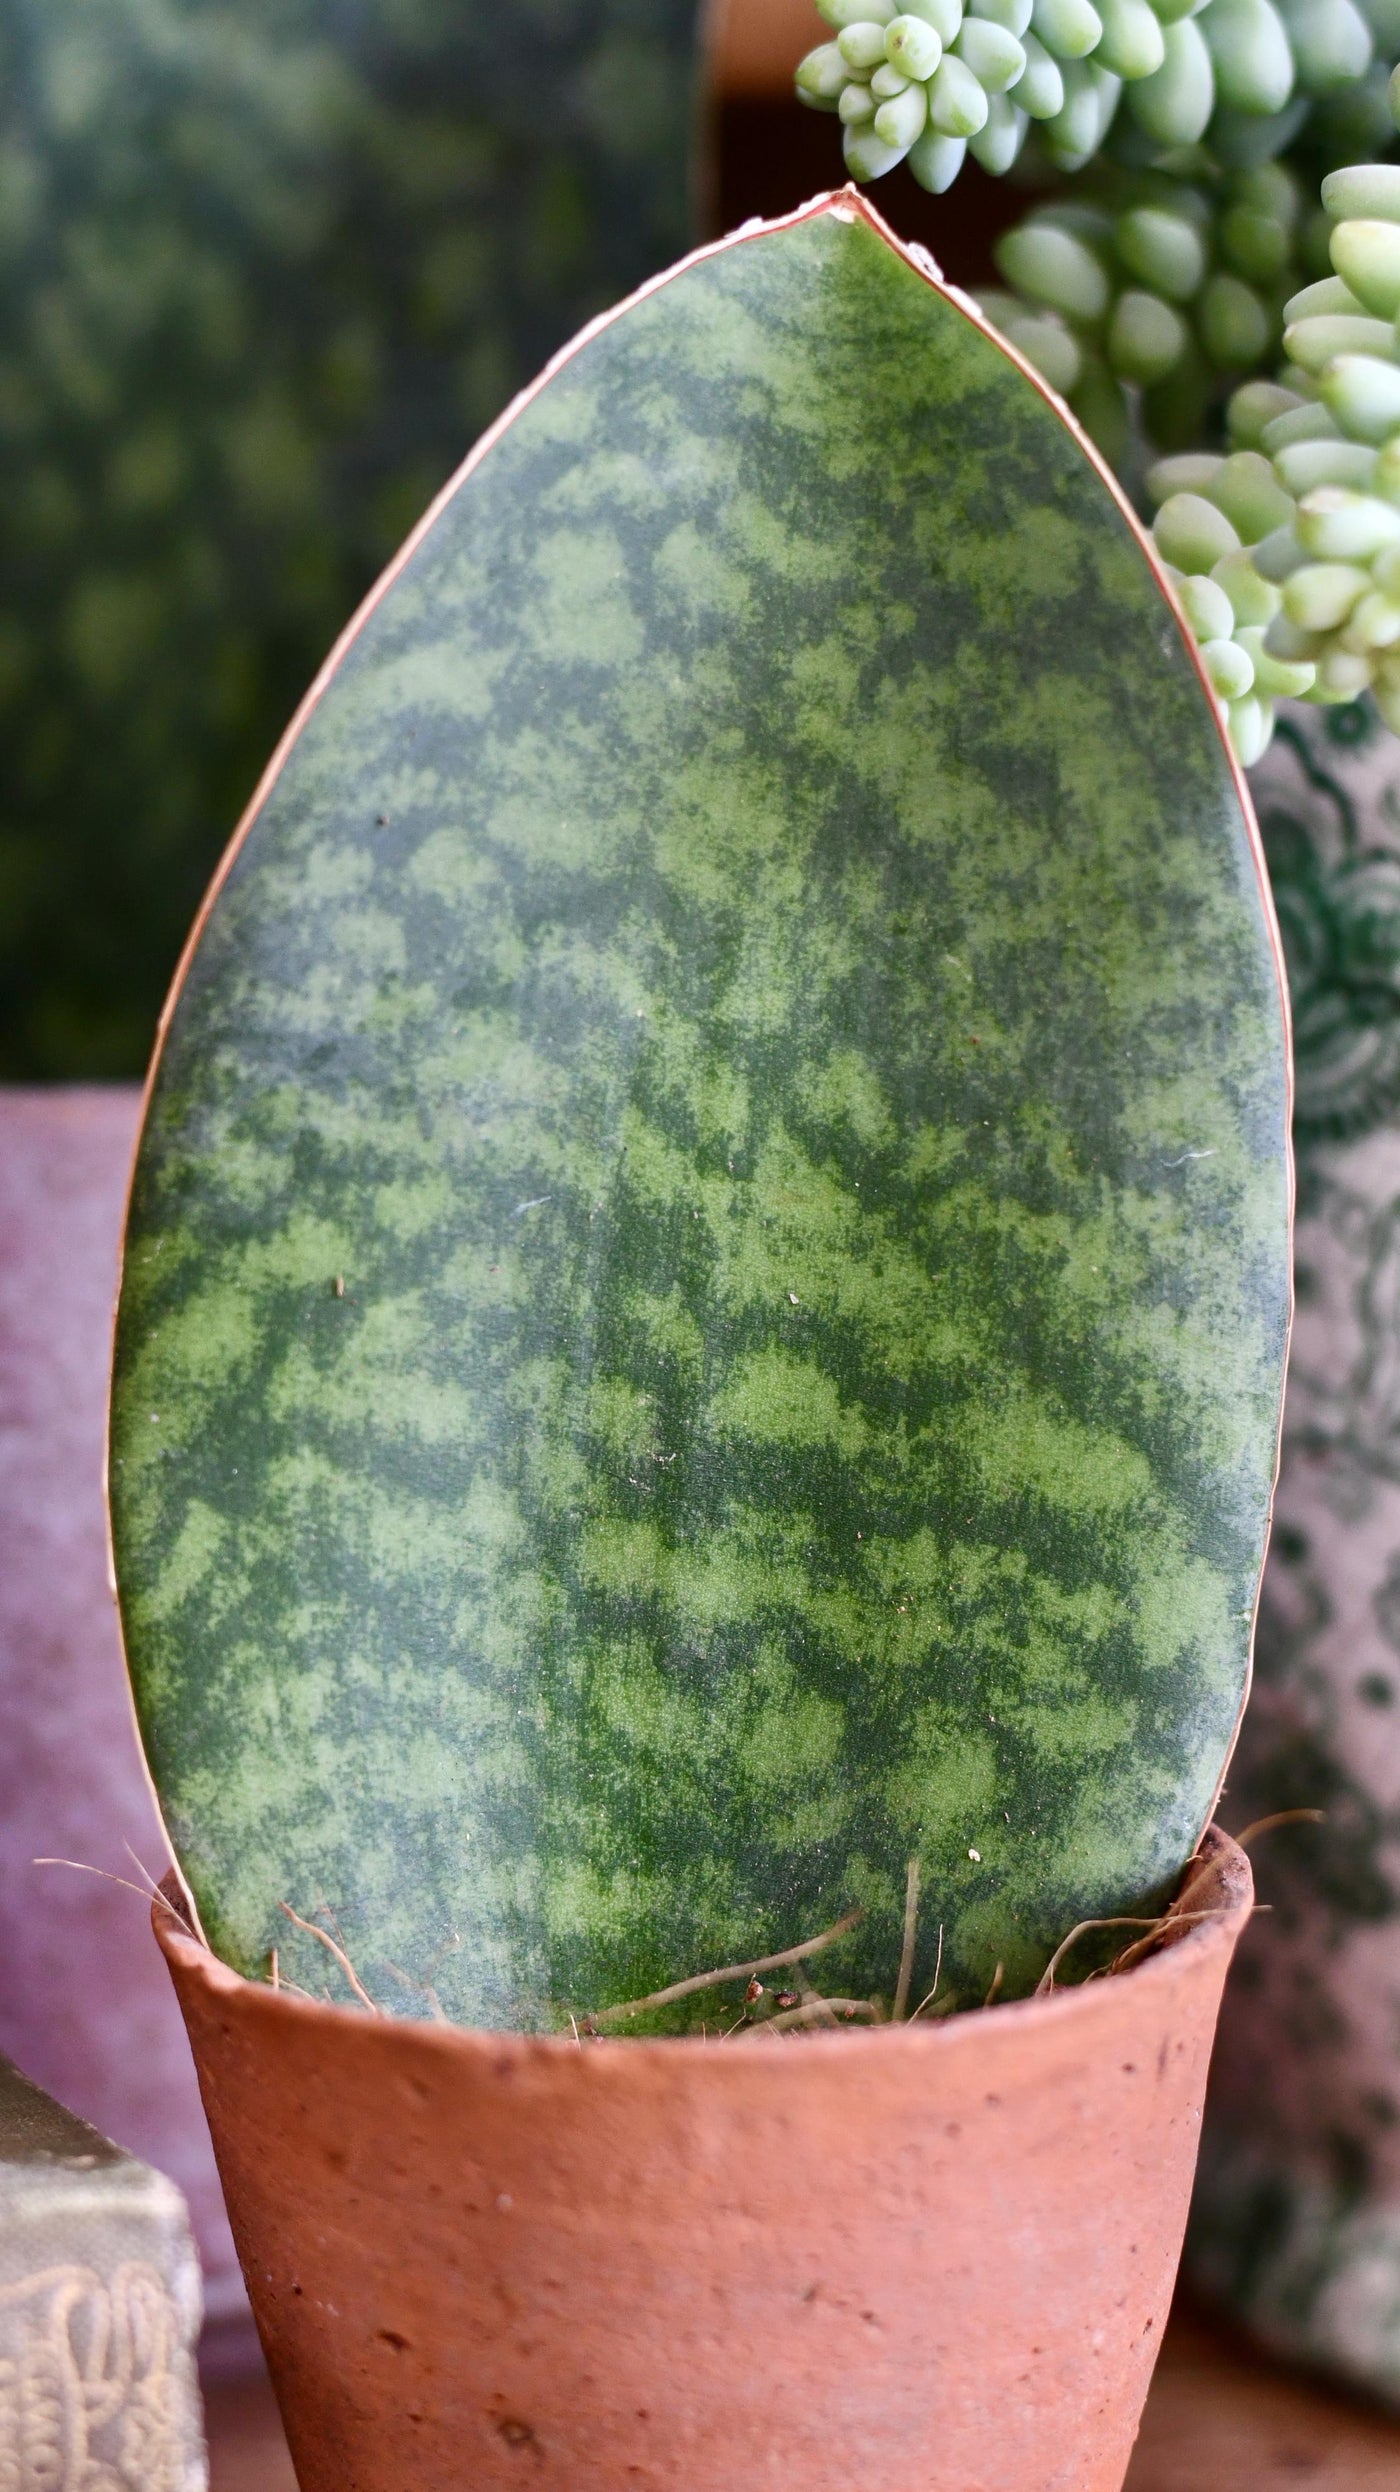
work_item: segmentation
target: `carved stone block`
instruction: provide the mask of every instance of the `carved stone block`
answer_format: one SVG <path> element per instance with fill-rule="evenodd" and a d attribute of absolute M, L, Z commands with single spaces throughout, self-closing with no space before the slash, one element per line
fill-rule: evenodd
<path fill-rule="evenodd" d="M 208 2481 L 194 2353 L 201 2312 L 199 2269 L 183 2199 L 171 2181 L 119 2150 L 28 2082 L 8 2061 L 0 2060 L 0 2492 L 204 2492 Z"/>

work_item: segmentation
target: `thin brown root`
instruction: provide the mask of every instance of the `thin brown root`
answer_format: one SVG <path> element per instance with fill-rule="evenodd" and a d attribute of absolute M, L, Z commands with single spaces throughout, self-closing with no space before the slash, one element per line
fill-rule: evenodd
<path fill-rule="evenodd" d="M 688 1978 L 636 2000 L 594 2012 L 594 2022 L 600 2025 L 630 2018 L 711 1988 L 794 1964 L 834 1944 L 865 1917 L 861 1907 L 844 1915 L 826 1931 L 801 1944 L 744 1964 L 734 1965 Z"/>
<path fill-rule="evenodd" d="M 1127 1971 L 1153 1949 L 1166 1933 L 1216 1917 L 1225 1907 L 1218 1906 L 1196 1911 L 1173 1909 L 1161 1916 L 1157 1923 L 1148 1929 L 1144 1936 L 1121 1951 L 1108 1970 L 1115 1975 Z"/>
<path fill-rule="evenodd" d="M 931 2006 L 936 1996 L 940 1980 L 944 1943 L 944 1925 L 940 1924 L 939 1929 L 934 1981 L 930 1990 L 914 2011 L 908 2021 L 913 2021 Z"/>
<path fill-rule="evenodd" d="M 835 2027 L 837 2020 L 827 2000 L 815 1988 L 799 1967 L 796 1977 L 800 2005 L 813 2011 L 812 2021 L 819 2023 L 823 2021 Z"/>
<path fill-rule="evenodd" d="M 324 1916 L 336 1941 L 343 1950 L 347 1947 L 344 1931 L 334 1910 L 325 1897 L 319 1889 L 315 1911 Z"/>
<path fill-rule="evenodd" d="M 882 2021 L 878 2010 L 870 2000 L 832 1998 L 812 2000 L 794 2009 L 782 2011 L 749 2027 L 752 2033 L 775 2033 L 780 2031 L 823 2022 L 863 2020 L 872 2023 Z"/>
<path fill-rule="evenodd" d="M 1109 1918 L 1085 1920 L 1075 1926 L 1054 1952 L 1033 1994 L 1037 1997 L 1048 1995 L 1055 1987 L 1054 1976 L 1063 1959 L 1081 1937 L 1092 1932 L 1109 1928 L 1132 1927 L 1148 1931 L 1154 1938 L 1165 1924 L 1166 1916 L 1117 1916 Z"/>
<path fill-rule="evenodd" d="M 189 1936 L 194 1936 L 184 1912 L 152 1881 L 147 1888 L 91 1864 L 56 1856 L 34 1856 L 31 1861 L 32 1866 L 60 1866 L 97 1877 L 138 1896 L 146 1903 L 157 1901 L 170 1911 Z"/>
<path fill-rule="evenodd" d="M 906 2017 L 913 1971 L 921 1877 L 921 1864 L 916 1856 L 907 1863 L 902 1949 L 892 2011 L 892 2021 L 901 2021 Z"/>
<path fill-rule="evenodd" d="M 295 1926 L 318 1941 L 337 1961 L 350 1984 L 355 1995 L 372 2014 L 381 2015 L 386 2012 L 372 1998 L 361 1981 L 344 1947 L 328 1933 L 296 1913 L 285 1901 L 280 1901 L 278 1908 Z"/>
<path fill-rule="evenodd" d="M 1182 1884 L 1172 1903 L 1161 1917 L 1161 1925 L 1202 1917 L 1191 1912 L 1193 1897 L 1212 1881 L 1212 1870 L 1210 1860 L 1198 1850 L 1187 1865 Z M 1153 1930 L 1144 1941 L 1136 1942 L 1126 1953 L 1136 1961 L 1136 1951 L 1145 1952 L 1155 1941 L 1159 1931 Z M 1119 1968 L 1115 1960 L 1114 1971 Z"/>
<path fill-rule="evenodd" d="M 1004 1971 L 1004 1964 L 999 1960 L 996 1965 L 992 1980 L 983 2002 L 983 2007 L 988 2007 L 995 2002 L 1002 1986 Z"/>
<path fill-rule="evenodd" d="M 1253 1822 L 1240 1833 L 1232 1838 L 1241 1849 L 1247 1849 L 1251 1842 L 1261 1836 L 1278 1828 L 1294 1824 L 1305 1823 L 1323 1824 L 1327 1822 L 1327 1812 L 1311 1808 L 1297 1808 L 1269 1814 Z"/>
<path fill-rule="evenodd" d="M 152 1896 L 159 1896 L 162 1902 L 168 1902 L 158 1883 L 134 1849 L 130 1841 L 123 1838 L 123 1848 L 140 1877 L 146 1884 Z"/>

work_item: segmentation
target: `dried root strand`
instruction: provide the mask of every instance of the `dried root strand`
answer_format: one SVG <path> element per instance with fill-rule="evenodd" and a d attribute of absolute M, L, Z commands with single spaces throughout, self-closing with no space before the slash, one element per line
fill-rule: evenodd
<path fill-rule="evenodd" d="M 797 2007 L 758 2021 L 745 2020 L 745 2030 L 753 2037 L 820 2023 L 828 2026 L 860 2020 L 870 2024 L 884 2021 L 879 2008 L 870 2000 L 815 1997 Z"/>
<path fill-rule="evenodd" d="M 944 1925 L 940 1923 L 933 1985 L 925 1997 L 914 2010 L 908 2021 L 913 2021 L 923 2014 L 926 2009 L 931 2009 L 936 1996 L 940 1980 L 944 1945 Z"/>
<path fill-rule="evenodd" d="M 1154 1949 L 1169 1932 L 1218 1917 L 1228 1907 L 1216 1906 L 1194 1911 L 1174 1907 L 1149 1928 L 1141 1939 L 1132 1942 L 1115 1957 L 1109 1971 L 1113 1976 L 1127 1971 Z"/>
<path fill-rule="evenodd" d="M 378 2016 L 387 2013 L 371 1996 L 358 1976 L 345 1948 L 327 1932 L 295 1912 L 286 1902 L 282 1900 L 277 1907 L 298 1929 L 317 1940 L 335 1959 L 349 1982 L 355 1995 L 370 2013 Z M 284 1982 L 281 1987 L 291 1987 Z"/>
<path fill-rule="evenodd" d="M 1097 1930 L 1120 1928 L 1139 1928 L 1143 1935 L 1123 1948 L 1106 1969 L 1111 1976 L 1127 1971 L 1154 1949 L 1168 1933 L 1217 1917 L 1228 1907 L 1217 1905 L 1197 1910 L 1189 1909 L 1191 1895 L 1197 1891 L 1207 1866 L 1198 1859 L 1192 1865 L 1197 1874 L 1189 1878 L 1177 1900 L 1163 1913 L 1156 1916 L 1118 1916 L 1086 1920 L 1076 1925 L 1056 1949 L 1034 1993 L 1037 1998 L 1050 1995 L 1055 1987 L 1055 1973 L 1066 1954 L 1082 1936 Z"/>
<path fill-rule="evenodd" d="M 170 1896 L 152 1877 L 131 1849 L 130 1845 L 125 1845 L 146 1884 L 142 1885 L 93 1864 L 56 1856 L 33 1856 L 30 1865 L 60 1867 L 90 1875 L 138 1896 L 146 1903 L 158 1902 L 168 1911 L 190 1938 L 197 1936 L 181 1903 Z"/>
<path fill-rule="evenodd" d="M 795 1964 L 833 1945 L 864 1918 L 863 1909 L 858 1908 L 846 1914 L 825 1931 L 795 1946 L 747 1963 L 734 1965 L 687 1978 L 637 2000 L 593 2012 L 591 2021 L 595 2028 L 629 2019 L 703 1991 Z"/>
<path fill-rule="evenodd" d="M 1118 1928 L 1135 1928 L 1149 1932 L 1148 1938 L 1135 1942 L 1140 1948 L 1150 1944 L 1166 1925 L 1170 1915 L 1152 1916 L 1118 1916 L 1085 1920 L 1074 1926 L 1056 1949 L 1045 1969 L 1034 1993 L 1036 1997 L 1048 1996 L 1055 1989 L 1055 1975 L 1063 1959 L 1083 1936 L 1099 1930 Z"/>
<path fill-rule="evenodd" d="M 1326 1824 L 1328 1812 L 1313 1808 L 1294 1808 L 1269 1814 L 1254 1821 L 1239 1834 L 1232 1838 L 1241 1850 L 1246 1850 L 1253 1841 L 1265 1834 L 1286 1826 L 1303 1823 Z"/>

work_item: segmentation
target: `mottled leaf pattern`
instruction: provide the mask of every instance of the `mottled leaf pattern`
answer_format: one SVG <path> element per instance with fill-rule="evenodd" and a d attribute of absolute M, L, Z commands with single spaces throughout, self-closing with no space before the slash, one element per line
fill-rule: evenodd
<path fill-rule="evenodd" d="M 1158 1895 L 1205 1818 L 1240 1702 L 1269 1497 L 1287 1312 L 1286 1076 L 1279 993 L 1259 870 L 1218 725 L 1136 534 L 1063 420 L 1008 356 L 865 215 L 837 204 L 702 256 L 582 343 L 467 472 L 348 649 L 300 731 L 215 901 L 174 1009 L 140 1156 L 120 1319 L 111 1477 L 123 1610 L 139 1707 L 172 1832 L 216 1945 L 249 1969 L 275 1944 L 316 1987 L 334 1969 L 277 1914 L 327 1900 L 367 1984 L 393 2008 L 527 2028 L 804 1935 L 858 1902 L 868 1916 L 835 1965 L 841 1980 L 890 1987 L 909 1854 L 923 1859 L 922 1979 L 945 1929 L 945 1994 L 980 1997 L 998 1959 L 1021 1991 L 1071 1921 Z"/>

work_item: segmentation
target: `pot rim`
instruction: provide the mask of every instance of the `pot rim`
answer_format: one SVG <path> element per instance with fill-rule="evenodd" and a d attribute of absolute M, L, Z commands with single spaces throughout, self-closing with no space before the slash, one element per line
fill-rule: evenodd
<path fill-rule="evenodd" d="M 973 2047 L 985 2032 L 981 2017 L 995 2012 L 1000 2035 L 1007 2035 L 1012 2018 L 1022 2030 L 1098 2013 L 1110 1979 L 1119 1998 L 1121 1984 L 1151 1985 L 1183 1975 L 1182 1950 L 1190 1951 L 1192 1972 L 1224 1948 L 1228 1956 L 1254 1906 L 1253 1876 L 1247 1856 L 1223 1828 L 1210 1824 L 1183 1872 L 1159 1945 L 1125 1972 L 917 2025 L 910 2021 L 805 2035 L 801 2064 L 826 2062 L 833 2051 L 848 2055 L 853 2041 L 883 2049 L 929 2054 Z M 717 2060 L 703 2036 L 600 2036 L 628 2042 L 626 2052 L 606 2050 L 601 2061 L 570 2034 L 534 2034 L 397 2017 L 334 2001 L 321 2001 L 247 1978 L 222 1962 L 184 1923 L 167 1890 L 175 1879 L 166 1879 L 151 1903 L 152 1930 L 173 1973 L 176 1966 L 227 1999 L 249 1993 L 246 2004 L 256 2012 L 303 2023 L 411 2037 L 413 2046 L 460 2059 L 461 2055 L 518 2065 L 565 2057 L 591 2069 L 635 2065 L 640 2054 L 700 2055 L 717 2068 L 736 2064 L 733 2054 Z M 1180 1909 L 1197 1880 L 1207 1880 L 1218 1897 L 1200 1920 L 1188 1921 Z"/>

